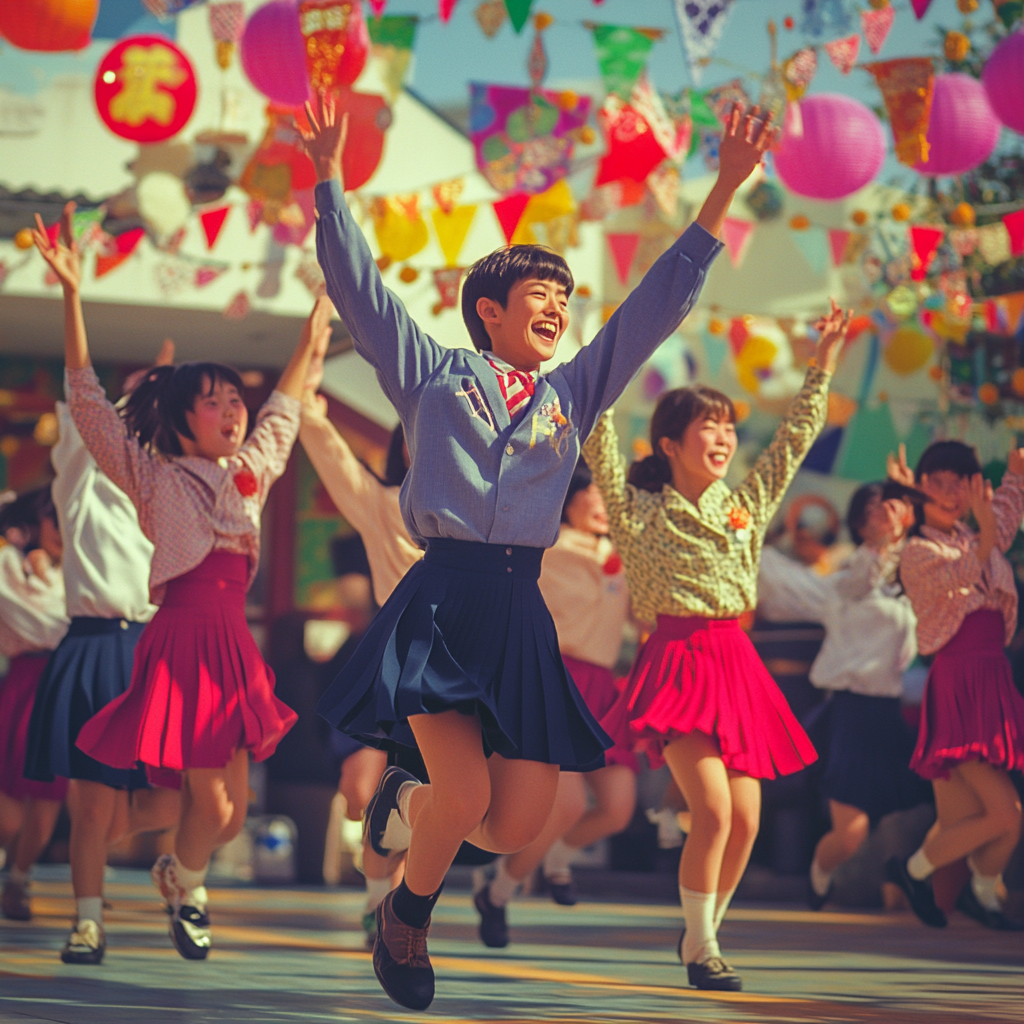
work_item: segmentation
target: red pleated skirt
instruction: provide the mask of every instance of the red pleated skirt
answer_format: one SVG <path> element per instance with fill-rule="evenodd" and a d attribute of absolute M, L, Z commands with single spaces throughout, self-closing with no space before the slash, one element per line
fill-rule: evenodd
<path fill-rule="evenodd" d="M 658 616 L 657 628 L 639 653 L 623 694 L 600 723 L 617 743 L 630 744 L 645 753 L 653 768 L 665 763 L 661 753 L 670 741 L 696 731 L 717 739 L 725 767 L 760 779 L 796 773 L 817 759 L 817 752 L 737 621 L 686 617 Z"/>
<path fill-rule="evenodd" d="M 590 711 L 599 721 L 609 712 L 621 695 L 625 680 L 617 681 L 610 669 L 562 654 L 563 662 Z M 605 766 L 624 765 L 634 772 L 639 772 L 640 766 L 630 741 L 625 743 L 616 743 L 612 748 L 605 751 Z"/>
<path fill-rule="evenodd" d="M 29 726 L 38 684 L 49 659 L 49 652 L 17 655 L 10 660 L 8 672 L 0 681 L 0 791 L 15 800 L 32 799 L 63 801 L 67 790 L 67 780 L 60 777 L 49 783 L 25 779 L 24 774 Z"/>
<path fill-rule="evenodd" d="M 909 767 L 926 779 L 947 778 L 951 768 L 968 761 L 983 761 L 1007 770 L 1024 769 L 1024 700 L 1014 685 L 1010 664 L 1004 653 L 1004 621 L 1001 611 L 982 609 L 967 616 L 956 634 L 936 655 L 930 669 L 925 688 L 917 741 Z"/>
<path fill-rule="evenodd" d="M 141 762 L 148 767 L 175 770 L 225 767 L 238 749 L 248 749 L 257 761 L 268 758 L 298 716 L 274 695 L 274 675 L 261 656 L 244 616 L 248 560 L 242 555 L 214 551 L 197 568 L 168 582 L 163 604 L 143 632 L 136 647 L 131 687 L 83 725 L 77 743 L 86 754 L 112 767 L 127 768 Z"/>

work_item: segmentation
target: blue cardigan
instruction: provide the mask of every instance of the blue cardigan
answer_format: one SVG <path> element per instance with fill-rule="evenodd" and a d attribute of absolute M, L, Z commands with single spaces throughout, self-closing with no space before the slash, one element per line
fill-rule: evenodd
<path fill-rule="evenodd" d="M 503 545 L 549 547 L 556 541 L 563 502 L 582 445 L 603 411 L 612 405 L 654 350 L 675 331 L 694 303 L 721 243 L 695 223 L 663 254 L 590 343 L 572 359 L 539 378 L 532 401 L 512 424 L 493 369 L 476 350 L 443 348 L 410 318 L 402 302 L 384 286 L 374 259 L 336 180 L 316 185 L 317 251 L 330 298 L 351 334 L 357 351 L 375 367 L 380 384 L 400 415 L 412 464 L 401 490 L 402 515 L 412 538 L 423 547 L 433 537 Z"/>

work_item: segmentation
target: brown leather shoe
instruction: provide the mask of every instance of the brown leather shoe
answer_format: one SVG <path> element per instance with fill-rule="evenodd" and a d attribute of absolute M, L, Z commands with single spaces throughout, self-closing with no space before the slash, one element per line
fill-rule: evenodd
<path fill-rule="evenodd" d="M 386 994 L 398 1004 L 413 1010 L 425 1010 L 434 998 L 434 973 L 428 956 L 427 939 L 430 921 L 422 928 L 413 928 L 400 921 L 392 909 L 394 890 L 384 898 L 376 911 L 377 931 L 373 949 L 373 964 L 376 976 Z"/>
<path fill-rule="evenodd" d="M 8 880 L 4 884 L 0 906 L 3 916 L 11 920 L 22 921 L 31 921 L 31 912 L 28 894 L 28 884 Z"/>

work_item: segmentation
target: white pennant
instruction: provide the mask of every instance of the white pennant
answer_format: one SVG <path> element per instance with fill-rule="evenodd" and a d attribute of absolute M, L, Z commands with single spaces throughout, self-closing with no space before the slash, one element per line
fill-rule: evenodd
<path fill-rule="evenodd" d="M 731 0 L 674 0 L 674 7 L 684 50 L 694 84 L 699 84 L 703 69 L 702 64 L 714 51 L 720 39 L 731 4 Z"/>

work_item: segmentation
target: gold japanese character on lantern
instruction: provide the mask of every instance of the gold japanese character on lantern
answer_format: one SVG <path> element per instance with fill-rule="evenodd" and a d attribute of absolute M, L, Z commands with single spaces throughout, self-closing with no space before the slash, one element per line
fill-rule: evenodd
<path fill-rule="evenodd" d="M 170 124 L 175 114 L 177 100 L 164 89 L 173 89 L 183 84 L 189 76 L 179 63 L 176 54 L 160 43 L 149 46 L 133 45 L 124 50 L 122 67 L 116 75 L 123 86 L 110 102 L 109 109 L 111 117 L 128 125 L 137 126 L 148 120 L 164 125 Z"/>

